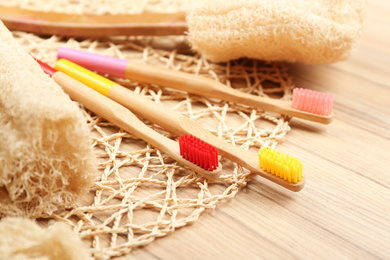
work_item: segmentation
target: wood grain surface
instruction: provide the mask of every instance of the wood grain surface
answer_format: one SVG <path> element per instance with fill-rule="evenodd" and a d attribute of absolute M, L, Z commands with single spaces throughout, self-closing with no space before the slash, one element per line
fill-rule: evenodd
<path fill-rule="evenodd" d="M 295 119 L 291 121 L 292 129 L 283 144 L 279 145 L 280 149 L 299 158 L 303 161 L 307 179 L 305 188 L 299 194 L 278 188 L 259 177 L 254 177 L 233 200 L 219 204 L 215 210 L 208 210 L 193 225 L 180 229 L 168 236 L 157 240 L 145 247 L 137 249 L 120 259 L 390 259 L 390 131 L 390 1 L 373 0 L 368 3 L 366 25 L 363 37 L 359 47 L 348 61 L 326 66 L 302 65 L 292 64 L 291 69 L 296 85 L 329 93 L 335 96 L 334 121 L 326 126 Z"/>

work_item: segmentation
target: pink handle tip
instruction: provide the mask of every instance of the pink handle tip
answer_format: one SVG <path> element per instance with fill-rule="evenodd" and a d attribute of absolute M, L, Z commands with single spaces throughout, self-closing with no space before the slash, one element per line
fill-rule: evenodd
<path fill-rule="evenodd" d="M 96 54 L 91 53 L 84 51 L 61 47 L 58 51 L 57 55 L 58 59 L 64 58 L 90 70 L 122 78 L 125 78 L 125 71 L 128 61 L 122 59 Z"/>

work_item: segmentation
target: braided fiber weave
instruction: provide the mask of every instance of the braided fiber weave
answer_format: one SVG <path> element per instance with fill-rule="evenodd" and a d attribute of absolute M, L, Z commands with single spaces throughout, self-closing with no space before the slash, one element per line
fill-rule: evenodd
<path fill-rule="evenodd" d="M 177 163 L 158 150 L 129 133 L 125 132 L 103 119 L 86 110 L 85 116 L 91 130 L 91 138 L 99 163 L 101 175 L 86 197 L 72 208 L 44 217 L 49 221 L 67 222 L 90 247 L 95 259 L 107 259 L 129 253 L 132 249 L 149 244 L 158 237 L 163 237 L 198 220 L 201 213 L 208 209 L 214 209 L 219 202 L 233 198 L 252 176 L 247 170 L 224 158 L 219 159 L 225 168 L 219 179 L 212 182 L 200 177 L 190 170 Z M 254 60 L 244 59 L 221 64 L 211 63 L 197 54 L 191 52 L 186 36 L 170 37 L 117 37 L 103 40 L 66 38 L 54 36 L 46 38 L 23 32 L 13 32 L 15 38 L 26 50 L 37 58 L 51 65 L 55 63 L 57 48 L 64 46 L 116 57 L 135 60 L 167 68 L 206 76 L 242 91 L 261 96 L 271 96 L 275 98 L 290 99 L 293 85 L 285 63 L 264 63 Z M 149 84 L 141 84 L 117 78 L 110 78 L 130 89 L 183 114 L 197 121 L 216 136 L 244 149 L 256 152 L 262 146 L 274 147 L 283 141 L 290 128 L 288 122 L 289 118 L 245 106 L 189 94 Z M 89 1 L 69 1 L 58 6 L 63 11 L 101 13 L 105 12 L 118 13 L 120 3 L 125 3 L 119 11 L 138 12 L 157 9 L 163 6 L 169 6 L 168 11 L 179 10 L 184 1 L 94 1 L 93 8 L 88 5 Z M 55 10 L 53 1 L 11 1 L 11 4 L 20 4 L 27 8 L 46 10 Z M 170 138 L 177 140 L 178 136 L 174 136 L 157 126 L 145 121 L 149 126 Z"/>

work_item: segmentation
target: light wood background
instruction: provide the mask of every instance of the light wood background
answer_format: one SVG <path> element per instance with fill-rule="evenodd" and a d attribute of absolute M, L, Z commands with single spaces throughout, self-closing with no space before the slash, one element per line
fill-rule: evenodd
<path fill-rule="evenodd" d="M 349 61 L 326 66 L 300 65 L 291 65 L 291 69 L 296 85 L 329 93 L 335 96 L 335 118 L 332 124 L 325 126 L 293 119 L 291 123 L 292 129 L 284 143 L 277 147 L 282 150 L 303 160 L 307 181 L 305 188 L 300 193 L 292 193 L 267 182 L 259 177 L 255 177 L 233 200 L 219 204 L 215 210 L 208 210 L 193 225 L 180 229 L 168 236 L 157 240 L 145 247 L 137 249 L 122 259 L 390 259 L 390 97 L 390 1 L 373 0 L 368 3 L 366 28 L 360 46 Z"/>

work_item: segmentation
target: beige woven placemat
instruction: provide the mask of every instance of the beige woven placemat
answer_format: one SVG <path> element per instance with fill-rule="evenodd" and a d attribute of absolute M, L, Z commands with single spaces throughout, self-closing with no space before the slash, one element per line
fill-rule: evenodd
<path fill-rule="evenodd" d="M 86 197 L 73 208 L 45 217 L 51 221 L 62 221 L 68 223 L 90 247 L 96 259 L 106 259 L 129 253 L 133 248 L 149 244 L 157 238 L 165 236 L 198 220 L 201 213 L 208 209 L 212 209 L 220 202 L 234 197 L 241 187 L 245 186 L 251 176 L 248 171 L 228 160 L 220 158 L 225 170 L 219 180 L 210 183 L 174 161 L 161 152 L 129 133 L 125 132 L 86 110 L 85 116 L 92 131 L 91 139 L 99 160 L 101 175 Z M 53 65 L 56 59 L 56 53 L 60 45 L 127 59 L 133 59 L 175 70 L 179 70 L 209 77 L 246 92 L 256 95 L 289 99 L 293 85 L 286 65 L 279 63 L 263 63 L 259 61 L 245 59 L 222 64 L 211 63 L 191 51 L 185 36 L 173 37 L 119 37 L 102 40 L 55 37 L 39 37 L 30 33 L 13 32 L 16 39 L 25 49 L 39 59 Z M 283 141 L 289 129 L 288 118 L 244 106 L 176 91 L 158 86 L 133 82 L 115 78 L 111 78 L 128 88 L 170 108 L 179 111 L 200 123 L 218 137 L 244 149 L 256 150 L 262 146 L 274 146 Z M 7 4 L 20 5 L 26 8 L 72 12 L 106 13 L 129 13 L 158 10 L 164 5 L 168 11 L 181 10 L 184 1 L 111 1 L 107 0 L 93 1 L 62 1 L 60 5 L 55 1 L 45 1 L 7 1 Z M 155 125 L 145 122 L 153 128 L 171 138 L 177 138 Z"/>

